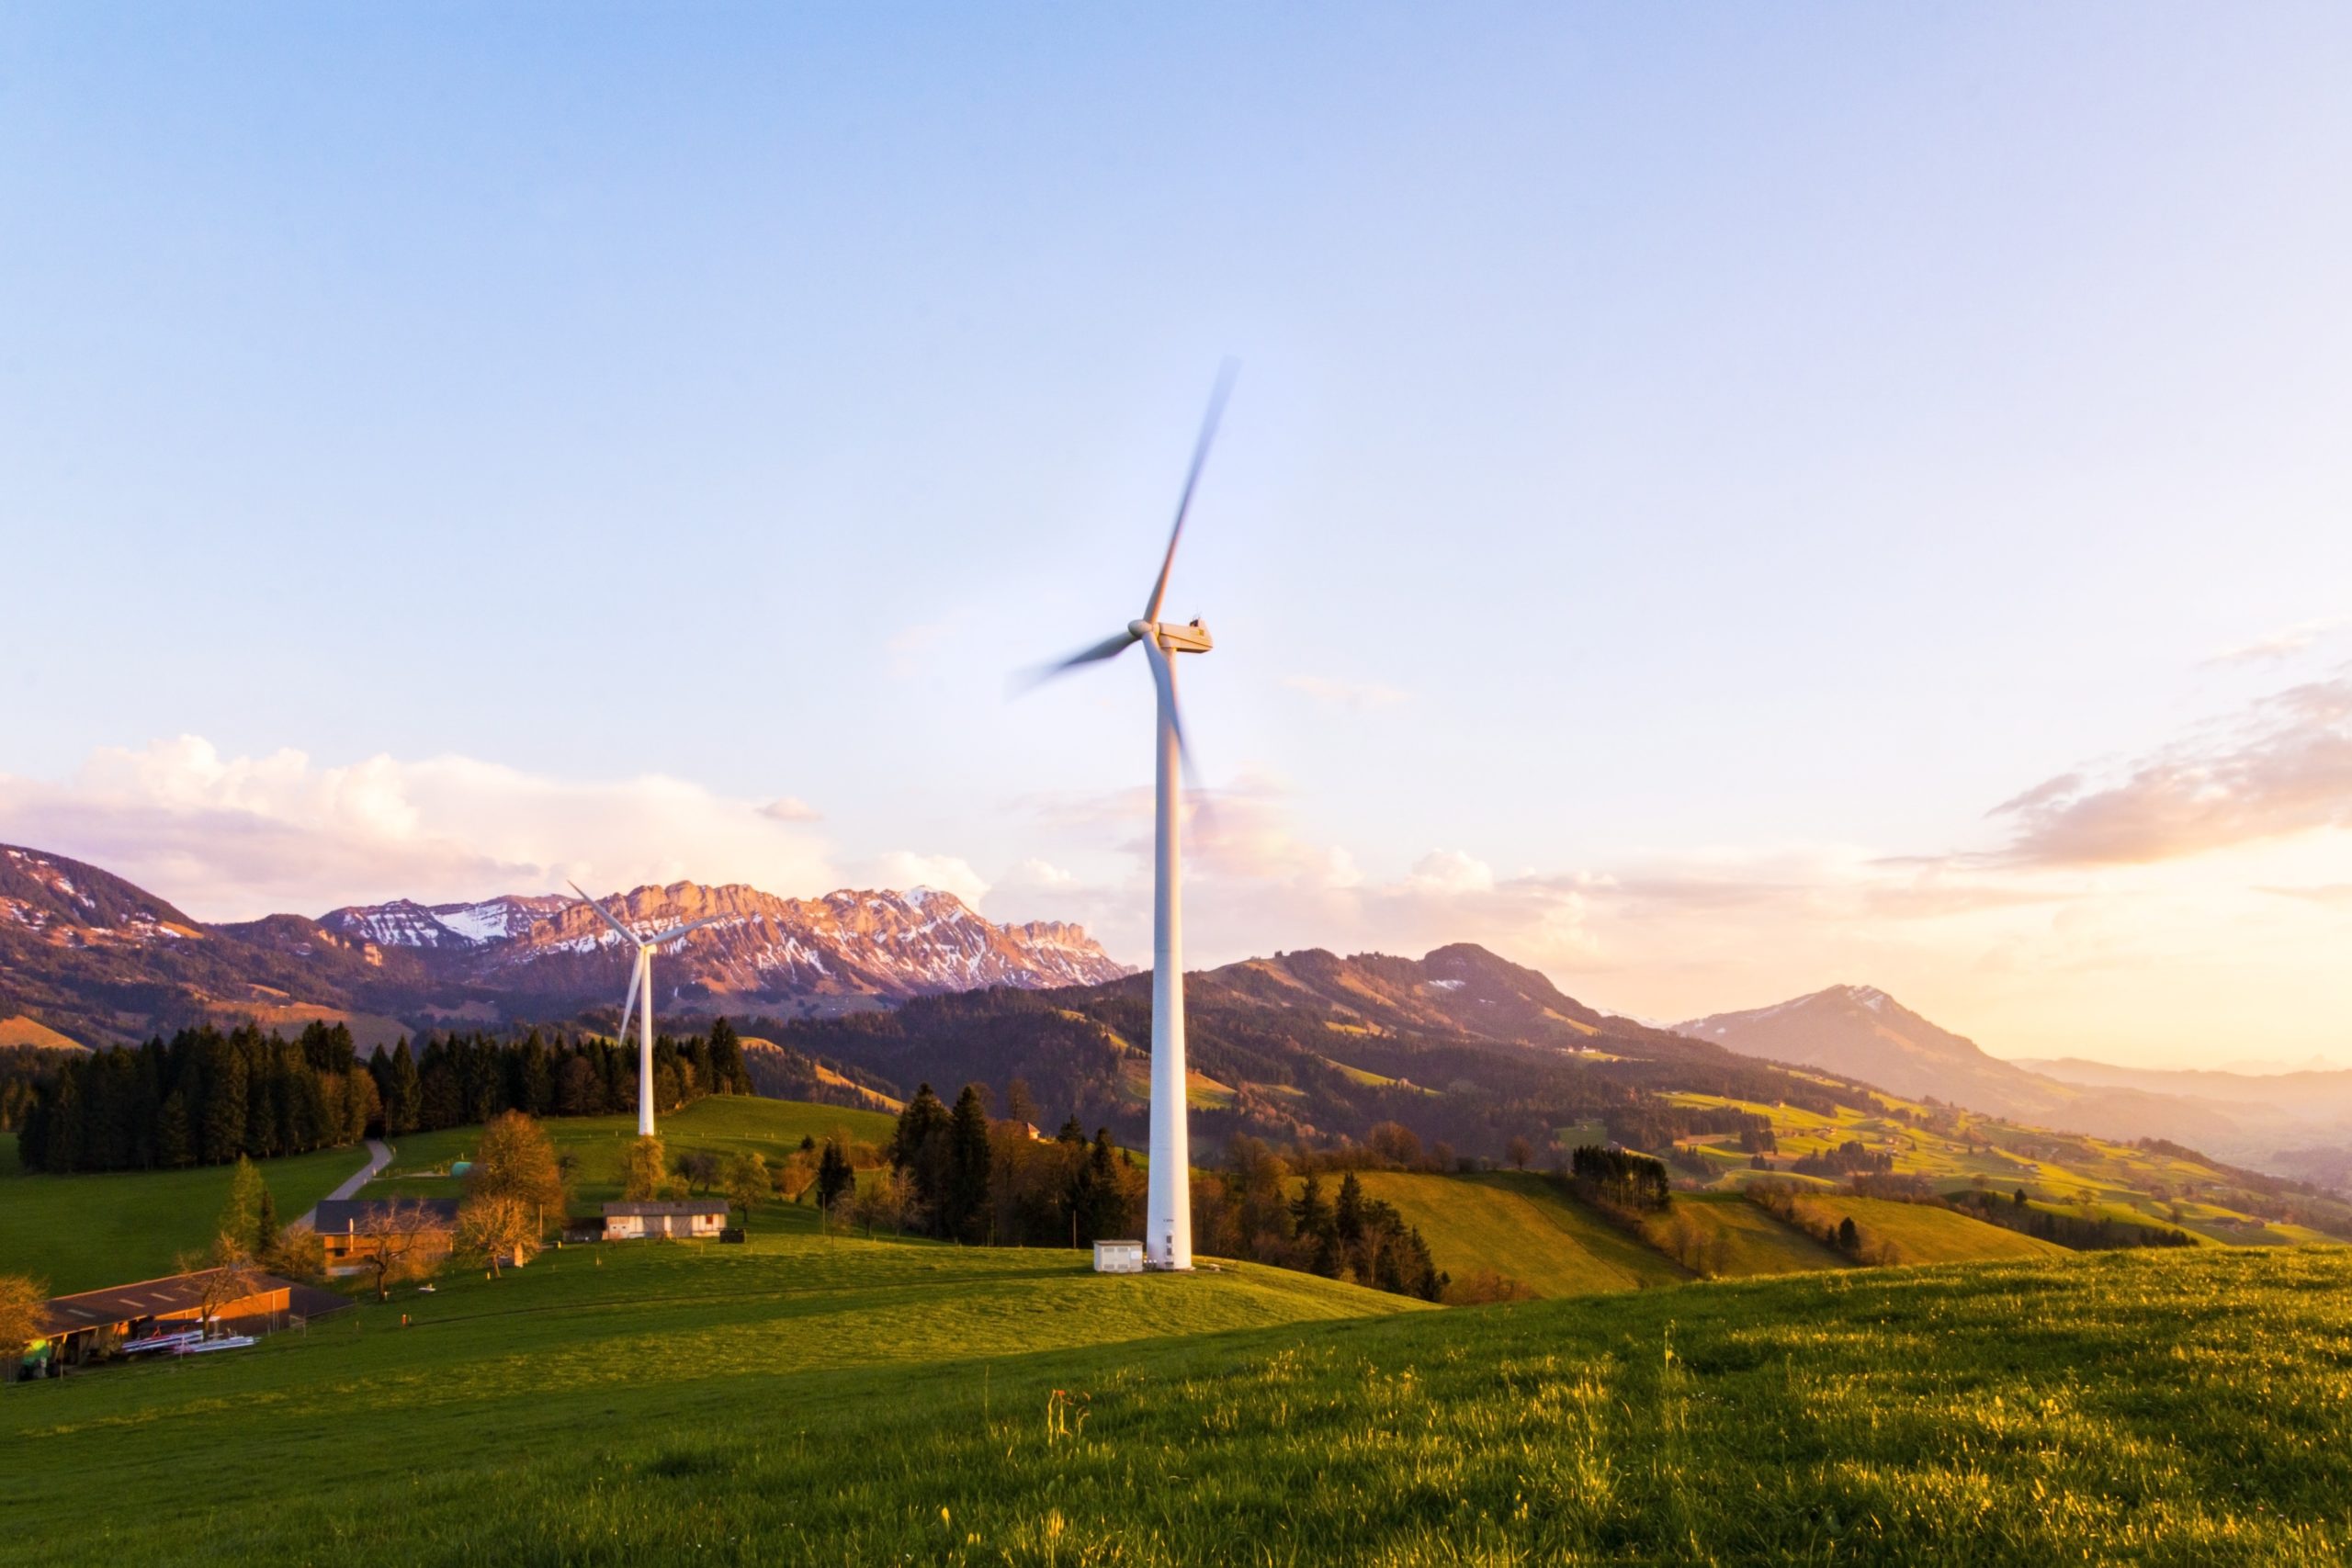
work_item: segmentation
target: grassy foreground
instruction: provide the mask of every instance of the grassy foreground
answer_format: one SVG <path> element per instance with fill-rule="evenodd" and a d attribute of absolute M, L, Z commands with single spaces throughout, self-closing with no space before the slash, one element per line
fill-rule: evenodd
<path fill-rule="evenodd" d="M 2341 1249 L 2089 1255 L 2016 1264 L 1837 1272 L 1484 1309 L 1419 1311 L 1340 1285 L 1251 1269 L 1190 1279 L 1096 1279 L 1069 1256 L 767 1236 L 749 1247 L 567 1249 L 494 1286 L 474 1278 L 242 1356 L 0 1391 L 0 1450 L 11 1457 L 0 1561 L 526 1563 L 1778 1562 L 2341 1562 L 2352 1534 L 2352 1255 Z"/>

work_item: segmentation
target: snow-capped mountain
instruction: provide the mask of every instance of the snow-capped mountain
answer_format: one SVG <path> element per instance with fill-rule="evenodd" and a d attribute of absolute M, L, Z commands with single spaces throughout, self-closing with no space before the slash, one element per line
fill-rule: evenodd
<path fill-rule="evenodd" d="M 713 886 L 682 881 L 664 887 L 643 886 L 602 899 L 633 930 L 648 933 L 705 918 L 719 922 L 665 953 L 656 972 L 665 993 L 691 999 L 741 998 L 789 1010 L 814 1010 L 854 998 L 898 999 L 910 996 L 1005 985 L 1031 987 L 1094 983 L 1127 973 L 1077 926 L 1053 922 L 998 925 L 951 895 L 935 889 L 840 891 L 817 898 L 786 898 L 739 884 Z M 319 922 L 329 931 L 389 947 L 414 950 L 435 968 L 503 989 L 536 995 L 594 994 L 597 983 L 620 984 L 628 963 L 618 938 L 593 911 L 566 897 L 510 897 L 476 903 L 426 907 L 405 901 L 334 910 Z"/>
<path fill-rule="evenodd" d="M 431 906 L 406 899 L 337 909 L 317 919 L 288 915 L 210 926 L 106 871 L 44 851 L 0 845 L 0 1027 L 20 1015 L 88 1044 L 136 1039 L 189 1022 L 249 1016 L 280 1027 L 318 1018 L 345 1021 L 372 1040 L 444 1024 L 567 1019 L 587 1009 L 617 1007 L 627 982 L 628 958 L 609 929 L 570 897 L 528 894 Z M 786 899 L 745 886 L 681 883 L 608 896 L 605 902 L 645 931 L 712 916 L 721 921 L 664 952 L 655 972 L 667 1011 L 790 1017 L 846 1011 L 947 991 L 1001 986 L 1036 988 L 1102 982 L 1128 974 L 1078 926 L 1057 923 L 995 924 L 944 891 L 841 891 L 818 898 Z"/>
<path fill-rule="evenodd" d="M 402 899 L 381 905 L 346 908 L 331 912 L 319 923 L 342 935 L 371 941 L 385 946 L 435 949 L 477 947 L 527 933 L 533 925 L 573 901 L 560 896 L 505 896 L 483 901 L 424 906 Z"/>

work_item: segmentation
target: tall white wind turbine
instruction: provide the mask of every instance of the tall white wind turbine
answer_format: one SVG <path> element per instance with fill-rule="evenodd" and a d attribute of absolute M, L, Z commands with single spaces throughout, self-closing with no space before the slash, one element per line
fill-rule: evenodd
<path fill-rule="evenodd" d="M 616 1039 L 625 1043 L 631 1016 L 641 990 L 645 1006 L 639 1015 L 640 1029 L 640 1062 L 639 1102 L 639 1133 L 641 1137 L 654 1135 L 653 1051 L 654 1045 L 652 959 L 656 948 L 682 938 L 698 929 L 718 923 L 721 917 L 710 917 L 682 924 L 651 935 L 639 935 L 572 882 L 572 890 L 618 934 L 622 941 L 636 949 L 636 958 Z"/>
<path fill-rule="evenodd" d="M 1155 876 L 1149 1161 L 1145 1248 L 1148 1268 L 1187 1270 L 1193 1267 L 1186 1057 L 1181 940 L 1180 828 L 1182 778 L 1190 769 L 1176 694 L 1173 655 L 1210 651 L 1213 639 L 1199 619 L 1175 625 L 1159 619 L 1173 560 L 1193 497 L 1238 367 L 1230 359 L 1221 367 L 1187 474 L 1161 567 L 1142 615 L 1119 633 L 1038 672 L 1040 680 L 1112 658 L 1138 643 L 1145 650 L 1157 691 Z"/>

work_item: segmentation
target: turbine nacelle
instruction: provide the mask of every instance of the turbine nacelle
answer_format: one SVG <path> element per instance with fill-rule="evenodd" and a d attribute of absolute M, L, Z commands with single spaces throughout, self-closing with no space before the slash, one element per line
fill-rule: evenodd
<path fill-rule="evenodd" d="M 1207 629 L 1196 617 L 1190 623 L 1181 624 L 1139 620 L 1129 623 L 1128 633 L 1134 641 L 1151 639 L 1164 651 L 1171 653 L 1205 653 L 1213 649 L 1213 640 Z"/>

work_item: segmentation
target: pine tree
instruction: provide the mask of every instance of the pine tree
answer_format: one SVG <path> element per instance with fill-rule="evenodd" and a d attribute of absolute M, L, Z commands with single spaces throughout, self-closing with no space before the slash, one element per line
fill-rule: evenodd
<path fill-rule="evenodd" d="M 254 1228 L 253 1251 L 256 1257 L 267 1257 L 277 1247 L 281 1233 L 274 1196 L 265 1185 L 261 1193 Z"/>
<path fill-rule="evenodd" d="M 1364 1229 L 1364 1200 L 1361 1185 L 1354 1172 L 1350 1170 L 1343 1177 L 1334 1211 L 1333 1221 L 1335 1236 L 1344 1247 L 1352 1247 L 1363 1239 Z"/>
<path fill-rule="evenodd" d="M 824 1145 L 816 1183 L 819 1204 L 825 1213 L 831 1214 L 837 1201 L 855 1187 L 854 1170 L 838 1141 L 830 1138 Z"/>
<path fill-rule="evenodd" d="M 1292 1201 L 1291 1208 L 1295 1223 L 1297 1234 L 1304 1236 L 1321 1236 L 1333 1232 L 1336 1224 L 1334 1211 L 1323 1196 L 1318 1175 L 1310 1171 L 1306 1176 L 1299 1198 Z"/>
<path fill-rule="evenodd" d="M 216 1234 L 247 1253 L 254 1251 L 264 1204 L 270 1195 L 255 1165 L 241 1155 L 236 1161 L 229 1192 L 215 1226 Z"/>
<path fill-rule="evenodd" d="M 215 1037 L 208 1051 L 210 1070 L 207 1074 L 207 1093 L 200 1134 L 198 1158 L 205 1163 L 223 1163 L 239 1156 L 244 1149 L 248 1091 L 244 1058 L 230 1042 Z"/>
<path fill-rule="evenodd" d="M 159 1111 L 155 1140 L 155 1161 L 164 1168 L 182 1168 L 193 1162 L 194 1151 L 186 1098 L 179 1090 L 175 1089 L 164 1098 Z"/>
<path fill-rule="evenodd" d="M 927 1082 L 922 1084 L 899 1114 L 888 1151 L 891 1164 L 910 1176 L 916 1198 L 941 1234 L 947 1234 L 945 1211 L 946 1146 L 950 1116 Z"/>
<path fill-rule="evenodd" d="M 967 1084 L 960 1094 L 949 1119 L 942 1232 L 950 1237 L 975 1244 L 986 1241 L 989 1210 L 990 1152 L 987 1110 L 978 1086 Z"/>

